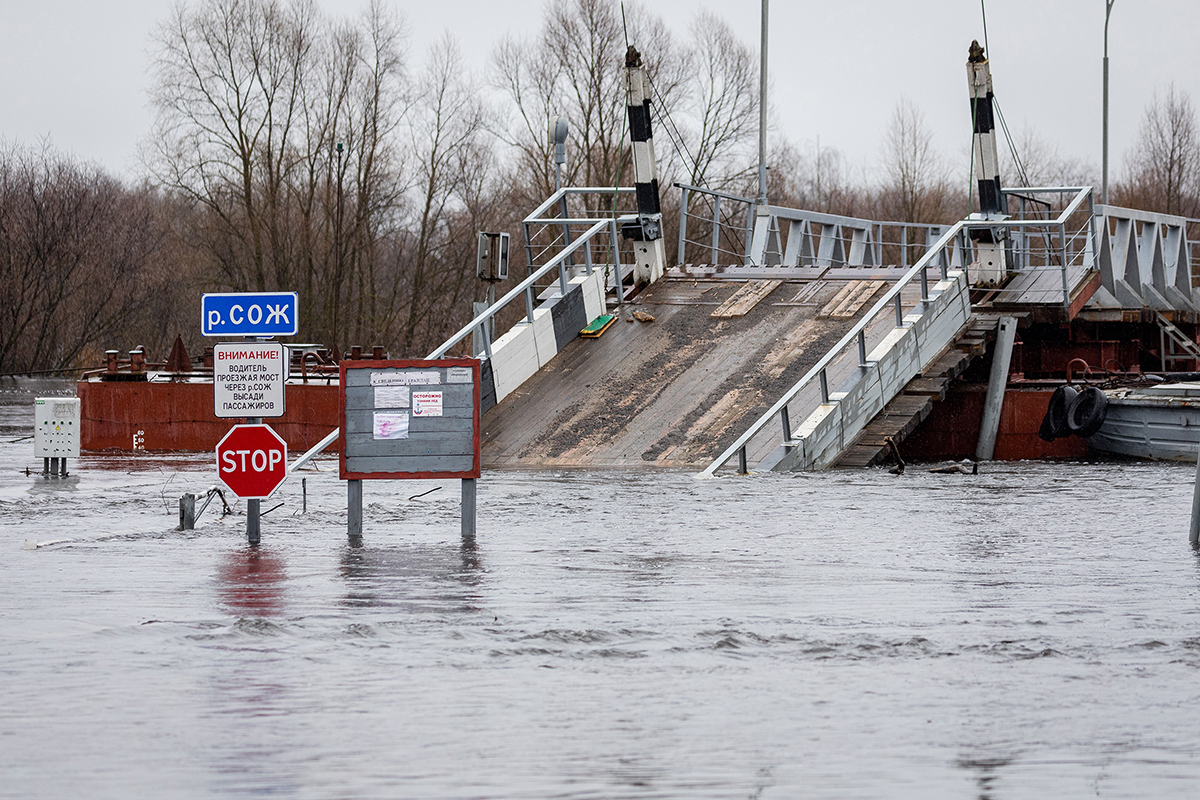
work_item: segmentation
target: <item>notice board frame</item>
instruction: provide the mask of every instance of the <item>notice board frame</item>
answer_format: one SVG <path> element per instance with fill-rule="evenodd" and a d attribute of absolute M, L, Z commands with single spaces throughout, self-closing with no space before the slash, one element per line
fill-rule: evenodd
<path fill-rule="evenodd" d="M 339 476 L 341 480 L 479 479 L 481 471 L 481 360 L 471 358 L 443 358 L 437 359 L 344 360 L 339 365 Z M 400 369 L 443 369 L 453 367 L 466 367 L 472 369 L 473 399 L 473 465 L 471 470 L 463 471 L 356 472 L 346 470 L 346 400 L 347 374 L 349 370 L 365 369 L 369 370 Z"/>

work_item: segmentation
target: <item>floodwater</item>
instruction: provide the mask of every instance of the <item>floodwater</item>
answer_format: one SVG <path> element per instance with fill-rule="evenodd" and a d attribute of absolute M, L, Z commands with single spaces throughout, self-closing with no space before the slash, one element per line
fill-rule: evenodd
<path fill-rule="evenodd" d="M 1021 798 L 1194 796 L 1200 774 L 1200 562 L 1186 541 L 1193 467 L 1175 464 L 987 464 L 978 476 L 857 472 L 700 480 L 677 472 L 486 472 L 479 485 L 479 535 L 475 547 L 460 543 L 455 482 L 367 483 L 364 545 L 345 542 L 345 490 L 330 459 L 306 473 L 308 513 L 301 514 L 301 481 L 294 477 L 264 509 L 262 546 L 244 543 L 244 517 L 205 512 L 194 532 L 176 532 L 178 496 L 215 482 L 209 456 L 85 455 L 61 480 L 23 474 L 32 456 L 30 399 L 65 384 L 0 384 L 0 588 L 0 797 L 595 798 Z"/>

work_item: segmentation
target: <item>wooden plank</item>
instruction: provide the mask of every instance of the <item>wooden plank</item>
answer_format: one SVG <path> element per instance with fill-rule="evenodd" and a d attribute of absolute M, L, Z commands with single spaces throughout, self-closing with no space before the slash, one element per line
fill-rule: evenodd
<path fill-rule="evenodd" d="M 747 282 L 709 315 L 714 318 L 734 318 L 743 316 L 756 305 L 772 293 L 782 282 L 781 280 L 757 280 Z"/>
<path fill-rule="evenodd" d="M 881 282 L 869 280 L 852 280 L 832 299 L 826 305 L 819 314 L 819 318 L 842 319 L 851 319 L 861 310 L 880 288 Z"/>
<path fill-rule="evenodd" d="M 941 378 L 936 378 L 918 377 L 909 382 L 905 387 L 904 392 L 910 394 L 922 394 L 934 397 L 939 400 L 944 399 L 946 389 L 947 381 Z"/>

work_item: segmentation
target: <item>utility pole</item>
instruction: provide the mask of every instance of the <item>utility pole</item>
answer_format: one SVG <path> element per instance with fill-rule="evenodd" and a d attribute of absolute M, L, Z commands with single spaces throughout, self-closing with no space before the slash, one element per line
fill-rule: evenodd
<path fill-rule="evenodd" d="M 1108 154 L 1109 132 L 1109 67 L 1108 44 L 1109 17 L 1115 0 L 1106 0 L 1106 11 L 1104 31 L 1103 80 L 1103 132 L 1102 155 L 1102 182 L 1101 203 L 1108 205 L 1108 185 L 1109 163 Z"/>

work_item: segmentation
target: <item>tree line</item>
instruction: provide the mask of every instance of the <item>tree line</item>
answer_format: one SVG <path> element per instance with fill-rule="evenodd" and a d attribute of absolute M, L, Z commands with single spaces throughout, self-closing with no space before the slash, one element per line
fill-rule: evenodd
<path fill-rule="evenodd" d="M 293 290 L 300 294 L 300 340 L 338 346 L 381 344 L 394 355 L 421 356 L 466 322 L 485 289 L 474 277 L 476 230 L 508 231 L 520 242 L 520 220 L 556 187 L 550 124 L 561 114 L 571 125 L 564 184 L 603 186 L 632 183 L 622 64 L 630 41 L 644 54 L 651 80 L 662 188 L 676 181 L 753 196 L 757 138 L 757 56 L 718 15 L 700 11 L 681 37 L 636 2 L 622 9 L 607 0 L 549 0 L 538 32 L 498 42 L 484 75 L 466 71 L 458 44 L 448 35 L 420 50 L 406 37 L 402 19 L 374 0 L 356 18 L 327 17 L 312 0 L 194 0 L 177 6 L 153 32 L 153 130 L 141 147 L 142 176 L 135 181 L 120 179 L 45 146 L 0 146 L 0 374 L 99 364 L 104 348 L 146 345 L 152 357 L 163 357 L 178 333 L 193 350 L 201 345 L 196 320 L 201 292 Z M 772 203 L 880 219 L 948 223 L 966 214 L 971 175 L 940 152 L 919 108 L 902 98 L 885 126 L 878 166 L 853 166 L 836 148 L 816 142 L 801 146 L 773 131 L 768 188 Z M 1172 87 L 1150 99 L 1138 138 L 1111 190 L 1113 202 L 1172 214 L 1200 215 L 1200 151 L 1194 109 L 1187 94 Z M 1094 169 L 1027 133 L 1013 142 L 1004 173 L 1005 184 L 1098 184 Z M 679 194 L 663 188 L 669 243 L 677 233 Z M 513 280 L 524 274 L 520 247 L 513 247 Z"/>

